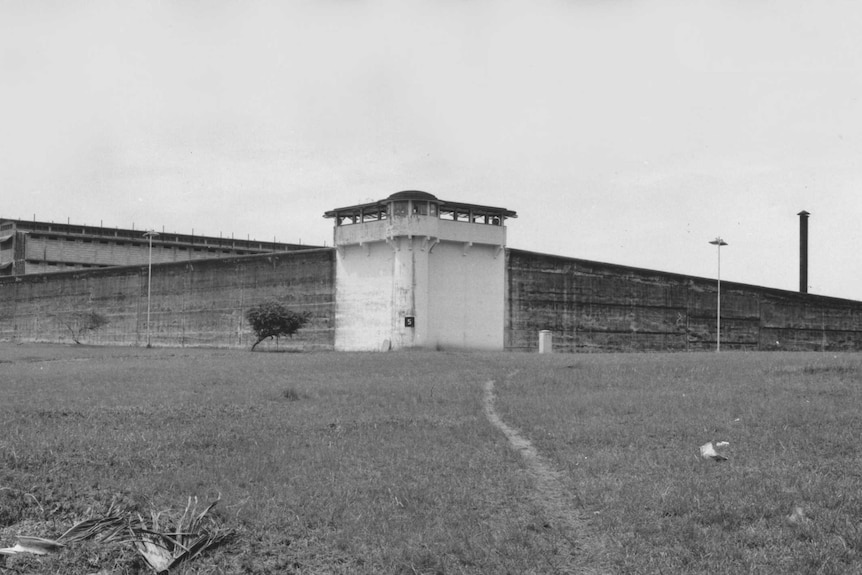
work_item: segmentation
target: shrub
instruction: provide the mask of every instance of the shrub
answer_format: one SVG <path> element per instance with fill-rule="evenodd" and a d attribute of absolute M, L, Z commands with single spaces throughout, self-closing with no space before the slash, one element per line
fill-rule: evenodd
<path fill-rule="evenodd" d="M 93 332 L 108 324 L 109 320 L 104 316 L 95 311 L 91 310 L 89 311 L 78 311 L 62 313 L 55 316 L 58 322 L 64 326 L 70 333 L 73 340 L 76 344 L 80 344 L 83 337 L 87 332 Z"/>
<path fill-rule="evenodd" d="M 310 312 L 293 312 L 278 302 L 270 301 L 259 304 L 245 312 L 245 316 L 257 338 L 251 348 L 252 352 L 261 341 L 270 338 L 276 338 L 276 344 L 281 336 L 292 337 L 294 333 L 307 324 L 311 317 Z"/>

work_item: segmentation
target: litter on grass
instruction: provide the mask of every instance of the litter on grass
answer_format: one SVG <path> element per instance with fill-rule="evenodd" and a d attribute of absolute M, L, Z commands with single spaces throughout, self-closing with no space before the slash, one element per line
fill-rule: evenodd
<path fill-rule="evenodd" d="M 37 537 L 27 536 L 20 536 L 16 538 L 16 544 L 12 547 L 4 548 L 0 548 L 0 555 L 14 555 L 22 553 L 26 553 L 38 555 L 45 555 L 59 551 L 66 546 L 59 541 Z"/>
<path fill-rule="evenodd" d="M 808 520 L 802 507 L 796 505 L 791 515 L 786 519 L 792 524 L 804 524 Z"/>
<path fill-rule="evenodd" d="M 713 442 L 708 442 L 700 447 L 700 454 L 702 458 L 706 459 L 710 459 L 714 461 L 723 461 L 728 459 L 727 457 L 718 453 L 715 449 Z M 719 442 L 718 445 L 723 446 L 729 445 L 729 442 Z"/>

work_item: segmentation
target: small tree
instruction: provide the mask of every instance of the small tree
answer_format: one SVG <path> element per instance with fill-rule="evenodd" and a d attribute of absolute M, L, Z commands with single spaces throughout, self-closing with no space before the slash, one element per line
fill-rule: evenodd
<path fill-rule="evenodd" d="M 246 311 L 245 316 L 257 338 L 252 346 L 251 352 L 262 340 L 275 337 L 278 346 L 278 339 L 282 336 L 292 337 L 294 333 L 307 324 L 312 316 L 308 311 L 299 313 L 291 311 L 281 304 L 274 301 L 269 301 L 260 304 Z"/>
<path fill-rule="evenodd" d="M 93 332 L 108 324 L 109 320 L 98 312 L 92 310 L 88 311 L 80 311 L 63 313 L 55 316 L 58 322 L 62 324 L 70 333 L 73 340 L 76 344 L 80 344 L 82 339 L 87 332 Z"/>

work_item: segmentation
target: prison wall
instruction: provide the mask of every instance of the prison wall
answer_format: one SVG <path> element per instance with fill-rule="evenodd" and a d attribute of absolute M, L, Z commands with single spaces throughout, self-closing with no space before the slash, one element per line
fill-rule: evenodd
<path fill-rule="evenodd" d="M 510 249 L 507 254 L 505 349 L 529 351 L 538 349 L 539 330 L 551 330 L 554 350 L 563 352 L 680 351 L 714 350 L 716 345 L 716 280 Z M 721 281 L 721 349 L 744 350 L 862 350 L 862 302 Z"/>
<path fill-rule="evenodd" d="M 246 309 L 267 300 L 277 300 L 296 312 L 311 312 L 312 320 L 290 340 L 280 342 L 282 348 L 332 349 L 334 344 L 335 252 L 330 248 L 172 263 L 153 264 L 149 299 L 149 341 L 154 346 L 250 347 L 255 338 L 244 317 Z M 84 338 L 83 343 L 121 345 L 147 345 L 148 266 L 140 265 L 0 278 L 0 341 L 31 342 L 72 342 L 68 324 L 82 312 L 95 312 L 108 319 L 108 324 Z M 260 346 L 276 346 L 269 342 Z"/>

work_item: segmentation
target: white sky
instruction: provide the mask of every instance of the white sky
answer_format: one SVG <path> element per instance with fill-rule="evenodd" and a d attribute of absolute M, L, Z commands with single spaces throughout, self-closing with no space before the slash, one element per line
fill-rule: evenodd
<path fill-rule="evenodd" d="M 862 225 L 862 3 L 857 0 L 655 0 L 486 0 L 132 1 L 0 0 L 0 217 L 148 228 L 314 244 L 331 244 L 332 221 L 321 218 L 327 209 L 380 199 L 403 189 L 422 189 L 442 199 L 506 207 L 520 214 L 508 223 L 510 247 L 714 278 L 717 248 L 706 243 L 720 234 L 730 245 L 722 249 L 722 279 L 793 290 L 798 289 L 798 216 L 800 210 L 810 211 L 810 292 L 862 300 Z"/>

